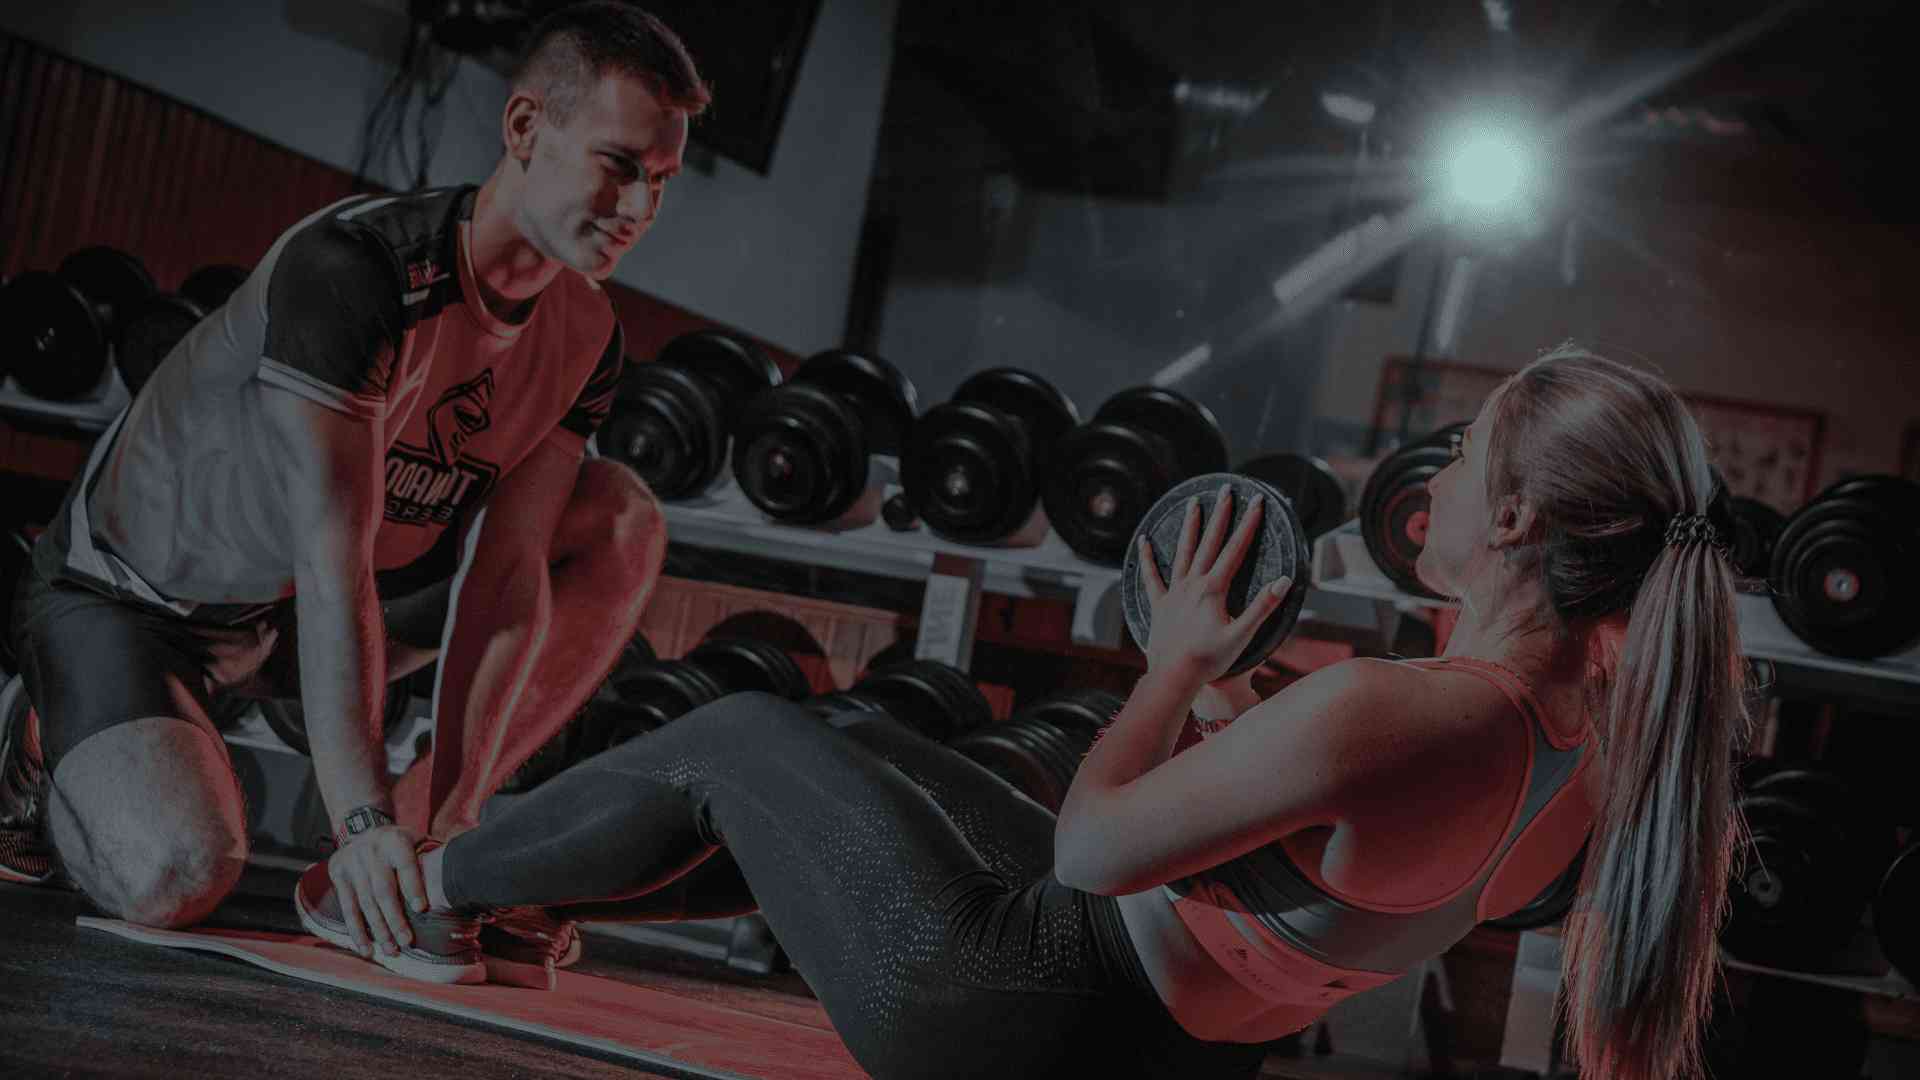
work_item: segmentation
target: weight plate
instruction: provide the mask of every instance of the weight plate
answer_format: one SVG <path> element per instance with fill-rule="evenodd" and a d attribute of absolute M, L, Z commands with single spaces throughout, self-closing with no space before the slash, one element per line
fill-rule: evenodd
<path fill-rule="evenodd" d="M 1203 513 L 1202 527 L 1215 511 L 1218 490 L 1224 485 L 1232 487 L 1232 516 L 1227 535 L 1240 522 L 1250 499 L 1256 494 L 1264 496 L 1261 525 L 1257 537 L 1228 586 L 1226 603 L 1228 614 L 1238 617 L 1253 594 L 1284 575 L 1293 582 L 1282 603 L 1257 631 L 1241 655 L 1224 674 L 1238 674 L 1258 666 L 1291 632 L 1309 586 L 1310 552 L 1301 523 L 1288 502 L 1264 482 L 1236 474 L 1215 473 L 1183 481 L 1163 496 L 1143 519 L 1139 531 L 1149 538 L 1162 582 L 1167 581 L 1178 546 L 1188 500 L 1198 496 Z M 1121 601 L 1128 628 L 1134 641 L 1144 650 L 1149 639 L 1152 610 L 1142 582 L 1137 543 L 1129 543 L 1121 574 Z"/>
<path fill-rule="evenodd" d="M 1229 465 L 1229 451 L 1224 434 L 1217 420 L 1205 406 L 1181 394 L 1161 387 L 1141 386 L 1124 390 L 1108 399 L 1096 413 L 1094 420 L 1135 426 L 1159 436 L 1171 445 L 1179 460 L 1179 479 L 1209 473 L 1227 472 Z"/>
<path fill-rule="evenodd" d="M 1363 539 L 1378 568 L 1402 590 L 1418 596 L 1437 597 L 1436 593 L 1421 582 L 1416 573 L 1417 556 L 1424 547 L 1429 516 L 1428 481 L 1451 462 L 1450 437 L 1468 428 L 1471 422 L 1458 422 L 1441 428 L 1409 444 L 1382 460 L 1375 468 L 1363 490 L 1359 511 Z"/>
<path fill-rule="evenodd" d="M 211 264 L 194 270 L 179 287 L 179 294 L 209 313 L 224 305 L 230 297 L 245 281 L 251 272 L 245 267 L 232 264 Z"/>
<path fill-rule="evenodd" d="M 1867 891 L 1840 871 L 1845 865 L 1841 830 L 1800 801 L 1772 795 L 1747 795 L 1738 805 L 1752 833 L 1753 845 L 1738 865 L 1729 889 L 1730 915 L 1720 934 L 1721 943 L 1738 958 L 1756 963 L 1810 969 L 1819 967 L 1850 939 L 1868 900 Z"/>
<path fill-rule="evenodd" d="M 608 684 L 626 675 L 641 671 L 657 663 L 657 657 L 655 651 L 643 635 L 635 634 L 623 647 L 604 683 Z"/>
<path fill-rule="evenodd" d="M 138 258 L 121 250 L 107 246 L 94 246 L 75 251 L 62 261 L 57 271 L 58 276 L 82 294 L 90 304 L 104 307 L 103 321 L 110 331 L 123 318 L 141 303 L 159 292 L 154 278 Z"/>
<path fill-rule="evenodd" d="M 1063 767 L 1058 754 L 1037 730 L 1028 725 L 1005 724 L 996 726 L 997 734 L 1018 746 L 1035 767 L 1035 773 L 1039 782 L 1026 792 L 1033 799 L 1056 814 L 1063 803 L 1068 787 L 1061 775 Z"/>
<path fill-rule="evenodd" d="M 789 655 L 777 646 L 750 639 L 709 636 L 689 653 L 685 659 L 710 675 L 726 692 L 761 691 L 794 701 L 802 700 L 810 695 L 811 689 L 805 676 Z"/>
<path fill-rule="evenodd" d="M 613 696 L 633 713 L 621 717 L 622 723 L 609 733 L 608 748 L 631 737 L 662 726 L 701 706 L 718 700 L 726 695 L 726 689 L 701 668 L 683 661 L 660 662 L 626 674 L 610 685 Z"/>
<path fill-rule="evenodd" d="M 671 367 L 681 369 L 711 382 L 720 391 L 717 399 L 723 418 L 763 391 L 782 384 L 779 367 L 754 343 L 737 335 L 715 330 L 705 330 L 677 336 L 665 346 L 656 362 Z M 730 432 L 731 422 L 725 426 Z"/>
<path fill-rule="evenodd" d="M 985 405 L 1010 415 L 1022 425 L 1036 470 L 1046 469 L 1052 448 L 1059 438 L 1079 424 L 1078 411 L 1072 401 L 1048 381 L 1036 374 L 1012 367 L 986 369 L 968 377 L 954 392 L 950 401 Z"/>
<path fill-rule="evenodd" d="M 1179 465 L 1173 450 L 1164 438 L 1129 425 L 1112 424 L 1097 420 L 1064 434 L 1056 445 L 1054 464 L 1042 476 L 1042 498 L 1052 528 L 1071 549 L 1087 560 L 1118 567 L 1126 557 L 1132 535 L 1154 502 L 1178 481 Z"/>
<path fill-rule="evenodd" d="M 12 280 L 0 293 L 0 355 L 6 356 L 11 373 L 27 394 L 49 400 L 69 400 L 83 396 L 98 384 L 108 353 L 107 327 L 91 304 L 74 288 L 55 275 L 31 271 Z"/>
<path fill-rule="evenodd" d="M 121 321 L 114 355 L 116 365 L 130 393 L 137 394 L 160 364 L 205 316 L 205 311 L 193 301 L 182 296 L 161 294 L 147 300 Z"/>
<path fill-rule="evenodd" d="M 794 373 L 791 383 L 809 383 L 846 398 L 862 420 L 868 453 L 899 457 L 903 454 L 917 411 L 917 393 L 911 381 L 891 363 L 876 355 L 840 349 L 819 353 L 805 361 Z"/>
<path fill-rule="evenodd" d="M 992 708 L 969 675 L 937 660 L 917 659 L 872 670 L 854 686 L 854 690 L 885 705 L 899 720 L 941 742 L 988 725 L 992 719 Z"/>
<path fill-rule="evenodd" d="M 1046 767 L 1023 746 L 1000 732 L 997 727 L 973 732 L 951 742 L 950 747 L 998 775 L 1011 786 L 1043 807 L 1054 781 Z"/>
<path fill-rule="evenodd" d="M 909 437 L 908 450 L 901 463 L 901 479 L 909 504 L 936 534 L 958 542 L 985 544 L 1013 535 L 1028 520 L 1038 499 L 1035 467 L 1024 428 L 1007 414 L 991 406 L 970 402 L 947 402 L 931 410 L 916 422 Z"/>
<path fill-rule="evenodd" d="M 1541 893 L 1522 907 L 1505 916 L 1487 921 L 1484 925 L 1511 930 L 1531 930 L 1559 923 L 1571 909 L 1576 899 L 1588 851 L 1588 844 L 1583 844 L 1568 867 L 1544 888 Z"/>
<path fill-rule="evenodd" d="M 838 518 L 856 503 L 867 487 L 869 458 L 864 427 L 846 398 L 815 385 L 790 381 L 755 398 L 741 414 L 733 446 L 733 473 L 747 499 L 774 519 L 799 524 L 816 524 Z"/>
<path fill-rule="evenodd" d="M 1235 472 L 1264 481 L 1290 499 L 1309 539 L 1314 540 L 1343 524 L 1347 517 L 1345 492 L 1338 478 L 1323 460 L 1289 453 L 1258 456 L 1240 465 Z"/>
<path fill-rule="evenodd" d="M 1873 926 L 1882 952 L 1895 969 L 1912 985 L 1920 986 L 1920 842 L 1909 846 L 1891 863 L 1880 883 L 1872 907 Z"/>
<path fill-rule="evenodd" d="M 1771 506 L 1758 500 L 1744 497 L 1733 497 L 1728 501 L 1734 522 L 1734 534 L 1731 541 L 1735 571 L 1746 578 L 1763 578 L 1767 575 L 1775 545 L 1787 519 Z"/>
<path fill-rule="evenodd" d="M 1920 593 L 1920 485 L 1894 477 L 1861 477 L 1836 484 L 1797 511 L 1778 537 L 1768 577 L 1772 602 L 1785 623 L 1803 642 L 1821 653 L 1856 659 L 1872 659 L 1902 650 L 1920 640 L 1920 609 L 1905 599 Z"/>
<path fill-rule="evenodd" d="M 712 484 L 725 464 L 726 436 L 715 387 L 685 370 L 657 363 L 639 365 L 624 376 L 612 412 L 597 441 L 602 453 L 634 468 L 660 498 L 674 500 L 699 494 Z"/>
<path fill-rule="evenodd" d="M 1019 710 L 1012 719 L 1044 723 L 1073 734 L 1084 734 L 1089 741 L 1108 724 L 1124 705 L 1124 699 L 1110 692 L 1097 689 L 1080 689 L 1051 695 Z"/>

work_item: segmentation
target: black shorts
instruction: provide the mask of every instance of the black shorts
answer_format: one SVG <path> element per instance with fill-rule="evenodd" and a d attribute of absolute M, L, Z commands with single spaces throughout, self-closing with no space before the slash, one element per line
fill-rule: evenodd
<path fill-rule="evenodd" d="M 61 544 L 61 529 L 49 529 L 37 542 L 35 556 L 21 574 L 14 597 L 12 639 L 26 690 L 39 716 L 44 757 L 50 772 L 72 748 L 93 734 L 122 723 L 153 716 L 181 716 L 190 702 L 211 717 L 229 697 L 299 697 L 298 652 L 293 599 L 257 605 L 205 605 L 188 617 L 103 585 L 48 570 L 64 564 L 64 552 L 40 550 L 40 546 Z M 411 565 L 375 575 L 391 640 L 420 648 L 439 648 L 457 562 L 451 528 L 436 548 Z M 236 673 L 232 659 L 216 669 L 215 651 L 243 660 L 249 670 Z"/>

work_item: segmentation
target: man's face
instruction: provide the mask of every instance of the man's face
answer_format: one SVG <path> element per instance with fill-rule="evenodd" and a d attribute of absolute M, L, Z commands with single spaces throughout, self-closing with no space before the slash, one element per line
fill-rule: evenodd
<path fill-rule="evenodd" d="M 597 280 L 610 276 L 621 258 L 648 229 L 658 213 L 666 182 L 680 171 L 689 125 L 684 111 L 662 107 L 641 81 L 620 73 L 608 73 L 580 100 L 565 127 L 556 127 L 542 114 L 520 209 L 520 229 L 540 253 Z"/>

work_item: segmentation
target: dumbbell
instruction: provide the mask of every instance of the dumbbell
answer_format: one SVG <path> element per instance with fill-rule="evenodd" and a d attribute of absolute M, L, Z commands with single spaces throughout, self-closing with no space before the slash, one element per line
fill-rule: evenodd
<path fill-rule="evenodd" d="M 635 365 L 621 382 L 610 414 L 597 436 L 599 452 L 633 467 L 660 498 L 673 501 L 698 496 L 714 484 L 728 461 L 729 442 L 742 404 L 782 382 L 779 368 L 756 344 L 736 335 L 709 330 L 682 335 L 670 341 L 652 364 Z"/>
<path fill-rule="evenodd" d="M 606 731 L 625 708 L 611 690 L 613 682 L 625 675 L 640 671 L 656 661 L 655 652 L 644 636 L 636 633 L 624 646 L 608 676 L 588 699 L 560 729 L 511 773 L 499 790 L 506 793 L 524 792 L 532 789 L 591 753 L 604 748 Z M 589 749 L 589 743 L 596 740 L 598 744 Z"/>
<path fill-rule="evenodd" d="M 1425 543 L 1430 511 L 1428 482 L 1451 462 L 1450 439 L 1472 425 L 1468 420 L 1446 426 L 1395 451 L 1376 465 L 1363 490 L 1359 510 L 1362 536 L 1371 557 L 1382 572 L 1404 592 L 1425 597 L 1438 597 L 1418 577 L 1414 567 Z"/>
<path fill-rule="evenodd" d="M 1089 423 L 1074 428 L 1059 438 L 1042 490 L 1042 500 L 1053 529 L 1073 551 L 1094 562 L 1117 567 L 1127 558 L 1133 531 L 1157 498 L 1180 482 L 1196 475 L 1225 472 L 1230 457 L 1225 437 L 1213 414 L 1199 403 L 1162 387 L 1144 386 L 1125 390 L 1105 401 Z"/>
<path fill-rule="evenodd" d="M 219 264 L 203 267 L 189 275 L 178 294 L 156 294 L 139 303 L 120 323 L 114 354 L 116 365 L 130 393 L 137 394 L 158 366 L 207 315 L 221 306 L 246 278 L 248 271 L 241 267 Z"/>
<path fill-rule="evenodd" d="M 1310 542 L 1344 524 L 1347 518 L 1346 492 L 1338 477 L 1323 460 L 1290 453 L 1274 453 L 1250 459 L 1234 469 L 1236 473 L 1261 480 L 1288 498 L 1302 523 Z"/>
<path fill-rule="evenodd" d="M 1730 541 L 1734 569 L 1740 578 L 1764 584 L 1778 539 L 1786 524 L 1786 518 L 1767 503 L 1747 497 L 1731 497 L 1728 504 L 1734 520 L 1734 535 Z"/>
<path fill-rule="evenodd" d="M 85 399 L 100 385 L 120 324 L 138 306 L 158 292 L 153 278 L 138 258 L 109 246 L 83 248 L 68 256 L 54 273 L 29 272 L 9 281 L 0 294 L 0 352 L 11 374 L 27 394 L 53 402 Z"/>
<path fill-rule="evenodd" d="M 617 676 L 609 682 L 610 699 L 592 715 L 596 730 L 586 733 L 584 753 L 595 753 L 668 724 L 696 708 L 737 692 L 760 691 L 798 702 L 812 692 L 806 678 L 785 650 L 769 643 L 743 638 L 708 638 L 680 660 L 659 662 Z"/>
<path fill-rule="evenodd" d="M 1079 423 L 1075 405 L 1053 385 L 1037 375 L 1004 366 L 976 373 L 961 383 L 950 400 L 930 410 L 915 422 L 901 466 L 902 494 L 910 514 L 923 520 L 935 534 L 963 543 L 985 544 L 999 541 L 1020 532 L 1034 514 L 1057 441 Z M 890 522 L 902 511 L 891 509 Z"/>
<path fill-rule="evenodd" d="M 829 522 L 849 512 L 868 490 L 871 455 L 900 456 L 910 439 L 918 395 L 907 377 L 881 357 L 847 350 L 830 350 L 807 359 L 785 383 L 762 392 L 745 405 L 736 429 L 732 460 L 734 476 L 746 498 L 773 519 L 798 525 Z"/>
<path fill-rule="evenodd" d="M 217 726 L 235 724 L 249 703 L 257 705 L 268 727 L 290 748 L 303 755 L 312 756 L 305 724 L 302 700 L 293 698 L 274 698 L 248 699 L 221 694 L 215 698 L 209 715 Z M 401 729 L 407 720 L 411 703 L 410 680 L 401 680 L 386 686 L 383 704 L 382 726 L 383 738 Z"/>
<path fill-rule="evenodd" d="M 1776 541 L 1768 577 L 1773 605 L 1787 626 L 1807 645 L 1822 654 L 1855 659 L 1871 659 L 1898 652 L 1920 641 L 1920 607 L 1912 599 L 1920 594 L 1920 483 L 1889 475 L 1871 475 L 1841 481 L 1825 489 L 1790 518 Z"/>
<path fill-rule="evenodd" d="M 1848 943 L 1859 924 L 1892 847 L 1892 827 L 1875 821 L 1870 810 L 1843 777 L 1817 768 L 1796 767 L 1753 768 L 1737 805 L 1753 837 L 1753 847 L 1739 863 L 1730 888 L 1730 915 L 1720 931 L 1720 942 L 1732 955 L 1752 963 L 1817 971 Z"/>
<path fill-rule="evenodd" d="M 1507 915 L 1489 920 L 1482 925 L 1502 929 L 1520 931 L 1537 929 L 1559 923 L 1571 909 L 1576 899 L 1588 852 L 1588 844 L 1583 844 L 1568 867 L 1557 876 L 1531 901 Z"/>
<path fill-rule="evenodd" d="M 934 741 L 943 742 L 987 726 L 992 720 L 992 707 L 970 675 L 944 662 L 928 659 L 915 659 L 873 667 L 847 691 L 824 696 L 809 704 L 819 714 L 835 708 L 864 708 L 882 711 L 901 723 Z"/>
<path fill-rule="evenodd" d="M 1058 814 L 1079 767 L 1101 729 L 1110 722 L 1124 704 L 1122 697 L 1100 689 L 1081 689 L 1053 695 L 1020 710 L 1006 722 L 965 733 L 951 740 L 947 745 L 995 773 L 1039 804 Z"/>
<path fill-rule="evenodd" d="M 1225 535 L 1230 538 L 1255 494 L 1263 497 L 1262 519 L 1255 538 L 1226 590 L 1227 613 L 1236 618 L 1260 591 L 1284 576 L 1292 583 L 1280 606 L 1269 616 L 1225 674 L 1239 674 L 1257 667 L 1285 640 L 1298 618 L 1309 583 L 1311 554 L 1306 532 L 1291 503 L 1265 482 L 1240 474 L 1212 473 L 1187 479 L 1164 494 L 1146 513 L 1134 535 L 1149 537 L 1162 583 L 1169 579 L 1190 499 L 1199 498 L 1203 524 L 1212 519 L 1223 484 L 1232 491 L 1232 516 Z M 1134 643 L 1144 648 L 1149 640 L 1152 617 L 1150 599 L 1141 580 L 1138 540 L 1129 543 L 1120 578 L 1122 611 Z"/>
<path fill-rule="evenodd" d="M 1894 969 L 1912 985 L 1920 986 L 1920 841 L 1909 845 L 1891 862 L 1878 886 L 1872 906 L 1872 924 L 1882 952 Z"/>

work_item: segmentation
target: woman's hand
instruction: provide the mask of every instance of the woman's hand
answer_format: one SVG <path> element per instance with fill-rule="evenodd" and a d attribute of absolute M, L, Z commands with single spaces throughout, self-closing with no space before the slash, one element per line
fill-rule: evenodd
<path fill-rule="evenodd" d="M 1262 514 L 1262 497 L 1256 494 L 1230 538 L 1225 534 L 1232 515 L 1232 487 L 1224 484 L 1203 533 L 1199 497 L 1190 500 L 1167 581 L 1162 581 L 1151 543 L 1144 534 L 1140 538 L 1141 583 L 1150 600 L 1151 627 L 1145 649 L 1149 670 L 1204 684 L 1218 681 L 1285 597 L 1292 583 L 1285 576 L 1254 594 L 1239 617 L 1230 617 L 1225 606 L 1227 589 L 1253 542 Z"/>

